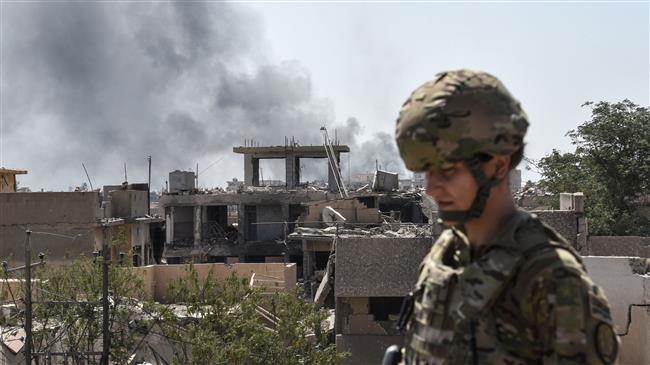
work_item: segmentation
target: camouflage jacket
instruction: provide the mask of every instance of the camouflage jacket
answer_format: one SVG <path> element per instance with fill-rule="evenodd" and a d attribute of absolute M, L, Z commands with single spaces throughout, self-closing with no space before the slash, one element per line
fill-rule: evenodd
<path fill-rule="evenodd" d="M 579 256 L 561 236 L 530 214 L 519 211 L 508 222 L 494 240 L 472 253 L 465 235 L 460 230 L 450 229 L 443 232 L 421 265 L 420 274 L 414 293 L 414 307 L 408 323 L 404 357 L 405 364 L 506 364 L 510 365 L 539 364 L 611 364 L 616 362 L 619 342 L 613 330 L 608 302 L 602 290 L 590 280 Z"/>

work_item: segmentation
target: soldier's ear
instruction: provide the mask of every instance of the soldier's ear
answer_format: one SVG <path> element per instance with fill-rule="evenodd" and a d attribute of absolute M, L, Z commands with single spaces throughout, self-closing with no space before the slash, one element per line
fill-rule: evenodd
<path fill-rule="evenodd" d="M 499 180 L 505 178 L 508 174 L 510 169 L 511 155 L 498 155 L 493 157 L 492 161 L 495 167 L 494 178 Z"/>

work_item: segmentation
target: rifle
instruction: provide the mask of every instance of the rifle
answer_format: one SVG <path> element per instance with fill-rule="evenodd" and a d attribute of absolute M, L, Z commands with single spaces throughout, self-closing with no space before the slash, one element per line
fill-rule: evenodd
<path fill-rule="evenodd" d="M 401 362 L 402 358 L 401 348 L 397 345 L 392 345 L 386 349 L 385 353 L 383 358 L 382 365 L 397 365 Z"/>

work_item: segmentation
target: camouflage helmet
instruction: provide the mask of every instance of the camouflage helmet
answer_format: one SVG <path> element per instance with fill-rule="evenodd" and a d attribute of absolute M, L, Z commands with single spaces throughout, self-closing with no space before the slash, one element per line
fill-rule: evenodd
<path fill-rule="evenodd" d="M 435 78 L 416 89 L 402 106 L 396 126 L 396 141 L 407 168 L 413 171 L 424 171 L 448 161 L 465 161 L 481 153 L 492 155 L 501 155 L 512 154 L 523 146 L 523 139 L 528 126 L 527 117 L 517 101 L 497 78 L 485 72 L 463 69 L 438 73 Z"/>

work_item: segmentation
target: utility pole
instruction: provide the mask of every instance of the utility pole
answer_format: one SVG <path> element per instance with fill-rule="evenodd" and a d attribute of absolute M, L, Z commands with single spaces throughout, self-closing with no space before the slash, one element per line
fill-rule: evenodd
<path fill-rule="evenodd" d="M 147 205 L 148 215 L 152 214 L 151 213 L 150 208 L 150 204 L 151 184 L 151 165 L 152 159 L 150 154 L 147 159 L 148 161 L 148 186 Z"/>
<path fill-rule="evenodd" d="M 101 365 L 108 365 L 109 363 L 110 336 L 109 321 L 109 308 L 108 287 L 109 281 L 108 272 L 108 268 L 110 257 L 109 246 L 107 240 L 108 240 L 107 229 L 108 227 L 105 223 L 102 228 L 103 232 L 102 249 L 102 254 L 103 258 L 102 263 L 102 302 L 103 318 L 102 325 L 103 329 L 102 342 L 102 350 Z"/>
<path fill-rule="evenodd" d="M 24 353 L 26 365 L 31 365 L 32 353 L 32 300 L 31 277 L 31 235 L 32 231 L 28 230 L 26 232 L 25 247 L 25 314 L 25 351 Z"/>

